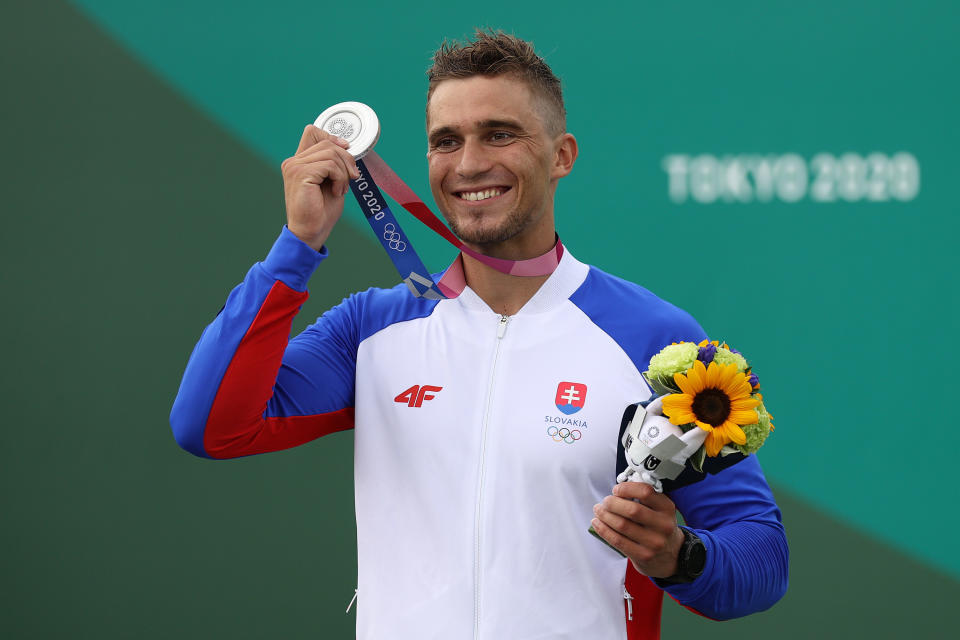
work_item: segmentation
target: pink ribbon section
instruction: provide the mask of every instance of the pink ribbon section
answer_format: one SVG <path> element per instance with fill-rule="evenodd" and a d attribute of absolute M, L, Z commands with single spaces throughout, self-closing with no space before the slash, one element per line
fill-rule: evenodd
<path fill-rule="evenodd" d="M 441 293 L 448 298 L 452 299 L 457 297 L 462 293 L 466 286 L 465 275 L 463 269 L 462 258 L 458 255 L 454 261 L 436 284 Z"/>

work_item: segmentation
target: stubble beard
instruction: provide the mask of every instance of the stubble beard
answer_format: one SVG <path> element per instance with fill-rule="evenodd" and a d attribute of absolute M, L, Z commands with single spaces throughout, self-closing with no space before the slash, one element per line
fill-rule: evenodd
<path fill-rule="evenodd" d="M 458 219 L 447 212 L 443 212 L 445 218 L 452 231 L 462 242 L 483 247 L 497 245 L 505 242 L 518 235 L 529 226 L 532 220 L 532 215 L 528 212 L 524 212 L 517 209 L 512 209 L 507 214 L 505 219 L 498 225 L 486 227 L 481 225 L 460 224 Z"/>

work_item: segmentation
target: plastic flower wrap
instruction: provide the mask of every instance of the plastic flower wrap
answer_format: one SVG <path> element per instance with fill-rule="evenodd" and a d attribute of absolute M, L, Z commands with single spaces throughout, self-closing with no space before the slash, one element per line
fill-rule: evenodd
<path fill-rule="evenodd" d="M 643 374 L 656 395 L 661 396 L 662 414 L 685 433 L 697 427 L 707 433 L 703 446 L 690 457 L 690 464 L 698 471 L 702 471 L 704 458 L 738 452 L 746 456 L 757 451 L 773 429 L 772 418 L 764 406 L 759 381 L 745 358 L 737 351 L 725 343 L 704 340 L 698 344 L 685 342 L 669 345 L 651 358 L 649 368 Z"/>

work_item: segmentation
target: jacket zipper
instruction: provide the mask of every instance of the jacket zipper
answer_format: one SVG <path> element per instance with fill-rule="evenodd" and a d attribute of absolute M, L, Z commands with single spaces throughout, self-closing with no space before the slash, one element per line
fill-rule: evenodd
<path fill-rule="evenodd" d="M 474 569 L 475 615 L 474 640 L 478 640 L 479 636 L 480 612 L 480 537 L 482 497 L 484 475 L 485 451 L 485 444 L 488 424 L 491 411 L 495 373 L 500 350 L 501 341 L 504 336 L 509 320 L 509 316 L 501 315 L 497 326 L 497 338 L 488 387 L 488 391 L 485 411 L 481 434 L 481 444 L 479 464 L 475 518 L 475 548 Z"/>
<path fill-rule="evenodd" d="M 628 592 L 624 582 L 623 589 L 623 597 L 626 602 L 627 608 L 627 621 L 633 621 L 633 603 L 634 597 Z"/>

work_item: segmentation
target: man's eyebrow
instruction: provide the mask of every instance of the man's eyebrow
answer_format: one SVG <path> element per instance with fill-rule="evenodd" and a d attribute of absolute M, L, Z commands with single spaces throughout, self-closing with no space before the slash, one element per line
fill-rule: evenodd
<path fill-rule="evenodd" d="M 476 122 L 475 127 L 482 130 L 499 129 L 506 129 L 514 131 L 523 131 L 525 127 L 517 121 L 506 119 L 489 119 Z M 456 127 L 447 125 L 436 128 L 428 133 L 428 140 L 432 141 L 447 135 L 458 135 L 460 130 Z"/>
<path fill-rule="evenodd" d="M 504 120 L 490 119 L 477 122 L 477 127 L 481 129 L 509 129 L 519 131 L 523 130 L 524 128 L 519 122 L 511 120 Z"/>
<path fill-rule="evenodd" d="M 451 126 L 443 126 L 428 132 L 428 139 L 432 141 L 440 137 L 456 133 L 456 129 Z"/>

